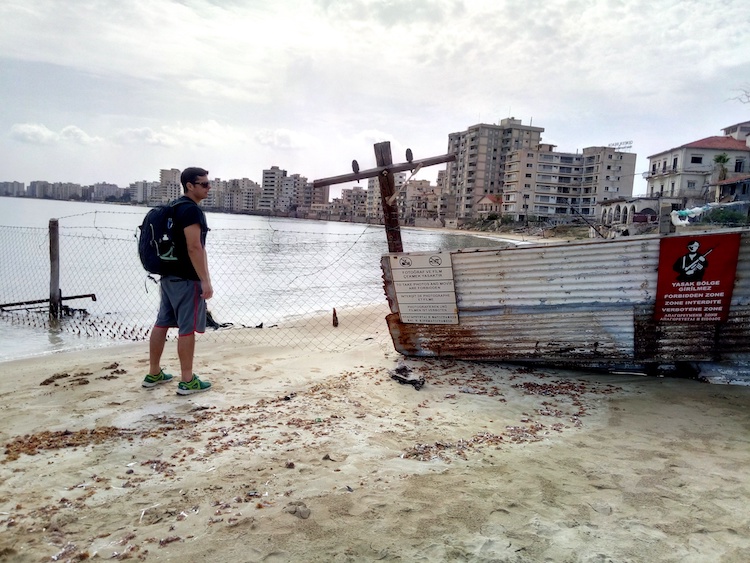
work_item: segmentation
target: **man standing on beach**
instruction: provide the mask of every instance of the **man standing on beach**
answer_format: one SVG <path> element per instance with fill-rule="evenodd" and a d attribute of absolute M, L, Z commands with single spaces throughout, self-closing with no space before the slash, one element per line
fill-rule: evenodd
<path fill-rule="evenodd" d="M 161 300 L 158 315 L 150 336 L 149 356 L 150 368 L 142 383 L 143 387 L 152 387 L 172 380 L 172 375 L 164 373 L 160 363 L 169 327 L 177 327 L 179 331 L 177 348 L 181 371 L 181 379 L 176 392 L 181 395 L 187 395 L 208 390 L 212 386 L 210 382 L 200 380 L 193 372 L 193 363 L 195 344 L 195 333 L 204 333 L 206 324 L 206 300 L 212 298 L 213 292 L 209 272 L 205 244 L 208 227 L 205 215 L 198 203 L 207 197 L 210 187 L 207 170 L 191 166 L 182 172 L 181 179 L 184 194 L 172 208 L 174 221 L 174 240 L 176 261 L 170 265 L 167 274 L 160 276 Z"/>

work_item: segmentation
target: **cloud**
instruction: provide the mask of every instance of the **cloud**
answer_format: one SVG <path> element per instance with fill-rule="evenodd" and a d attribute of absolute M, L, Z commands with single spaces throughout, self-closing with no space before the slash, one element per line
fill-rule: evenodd
<path fill-rule="evenodd" d="M 275 130 L 263 129 L 256 133 L 255 139 L 259 144 L 270 147 L 283 150 L 294 150 L 308 148 L 314 144 L 314 138 L 307 134 L 286 129 L 280 128 Z"/>
<path fill-rule="evenodd" d="M 122 145 L 146 145 L 168 147 L 214 147 L 229 144 L 239 144 L 247 142 L 247 136 L 242 132 L 230 126 L 223 125 L 214 120 L 208 120 L 200 123 L 190 124 L 179 123 L 172 125 L 164 125 L 157 129 L 147 127 L 122 129 L 116 133 L 115 140 Z"/>
<path fill-rule="evenodd" d="M 48 145 L 55 144 L 59 139 L 59 135 L 42 124 L 14 124 L 11 129 L 11 137 L 18 141 L 31 144 L 44 145 Z"/>
<path fill-rule="evenodd" d="M 86 146 L 101 143 L 103 139 L 91 136 L 78 127 L 74 126 L 66 126 L 60 133 L 59 138 L 64 141 L 70 141 L 80 145 Z"/>
<path fill-rule="evenodd" d="M 102 139 L 98 137 L 93 137 L 89 135 L 79 127 L 71 125 L 64 128 L 58 133 L 51 130 L 43 124 L 14 124 L 11 129 L 11 137 L 21 142 L 40 145 L 49 145 L 65 143 L 72 143 L 85 146 L 96 144 L 102 142 Z"/>
<path fill-rule="evenodd" d="M 371 165 L 373 143 L 390 140 L 395 162 L 409 146 L 417 158 L 444 153 L 449 133 L 512 116 L 545 128 L 544 141 L 555 140 L 562 150 L 633 138 L 639 153 L 648 154 L 717 132 L 719 127 L 742 120 L 746 106 L 732 100 L 750 75 L 750 41 L 742 17 L 748 0 L 661 0 L 655 4 L 646 0 L 523 2 L 516 0 L 300 0 L 294 3 L 239 0 L 156 0 L 129 2 L 30 0 L 1 0 L 0 9 L 5 32 L 0 35 L 0 67 L 8 85 L 0 93 L 1 151 L 21 174 L 35 175 L 46 165 L 51 176 L 102 167 L 102 158 L 90 159 L 89 147 L 114 154 L 105 174 L 119 169 L 125 183 L 132 169 L 119 163 L 138 160 L 154 169 L 191 158 L 213 162 L 211 169 L 255 178 L 272 162 L 314 177 L 329 175 L 356 157 L 363 168 Z M 64 163 L 40 157 L 39 148 L 52 155 L 65 143 Z M 59 130 L 58 123 L 77 124 Z"/>
<path fill-rule="evenodd" d="M 172 147 L 176 146 L 180 143 L 175 138 L 167 134 L 158 132 L 150 128 L 145 127 L 143 128 L 133 128 L 120 130 L 116 133 L 115 138 L 119 143 L 126 145 L 134 145 L 141 144 L 157 146 Z"/>
<path fill-rule="evenodd" d="M 412 26 L 417 23 L 433 26 L 445 23 L 448 18 L 456 16 L 463 12 L 465 8 L 463 0 L 315 0 L 315 4 L 328 16 L 348 21 L 374 22 L 383 27 L 402 26 Z"/>

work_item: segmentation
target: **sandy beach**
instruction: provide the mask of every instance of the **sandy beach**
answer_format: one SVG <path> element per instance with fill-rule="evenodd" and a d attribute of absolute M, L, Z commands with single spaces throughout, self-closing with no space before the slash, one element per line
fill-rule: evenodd
<path fill-rule="evenodd" d="M 186 397 L 175 395 L 175 384 L 145 390 L 140 385 L 147 363 L 145 343 L 1 363 L 2 462 L 0 469 L 0 560 L 18 562 L 103 560 L 269 562 L 394 561 L 747 562 L 750 558 L 750 387 L 711 385 L 696 381 L 571 372 L 497 364 L 402 358 L 381 333 L 334 353 L 198 342 L 196 371 L 215 384 L 210 392 Z M 167 371 L 177 371 L 174 345 L 170 343 L 163 363 Z"/>

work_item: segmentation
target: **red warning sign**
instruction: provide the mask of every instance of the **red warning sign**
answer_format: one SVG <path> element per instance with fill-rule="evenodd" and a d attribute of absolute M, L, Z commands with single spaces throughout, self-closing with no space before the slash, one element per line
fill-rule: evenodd
<path fill-rule="evenodd" d="M 655 308 L 655 320 L 674 322 L 721 322 L 727 320 L 735 278 L 740 242 L 740 233 L 703 235 L 692 237 L 669 237 L 661 239 L 658 275 L 657 294 Z"/>

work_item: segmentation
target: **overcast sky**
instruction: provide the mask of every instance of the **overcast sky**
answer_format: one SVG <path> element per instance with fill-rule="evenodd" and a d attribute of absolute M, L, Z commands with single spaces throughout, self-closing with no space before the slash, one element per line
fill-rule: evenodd
<path fill-rule="evenodd" d="M 274 165 L 312 179 L 348 173 L 355 158 L 363 169 L 375 166 L 373 143 L 390 140 L 395 162 L 402 162 L 409 146 L 417 159 L 446 153 L 449 133 L 512 116 L 546 129 L 541 138 L 566 152 L 631 140 L 638 157 L 637 172 L 646 171 L 648 155 L 722 132 L 721 128 L 750 119 L 750 106 L 733 99 L 750 86 L 749 0 L 207 0 L 0 0 L 0 181 L 112 182 L 124 187 L 136 180 L 157 180 L 160 168 L 204 167 L 221 179 L 248 177 L 260 183 L 263 169 Z M 417 176 L 434 180 L 439 167 L 431 167 Z M 634 193 L 645 193 L 645 181 L 636 177 Z"/>

